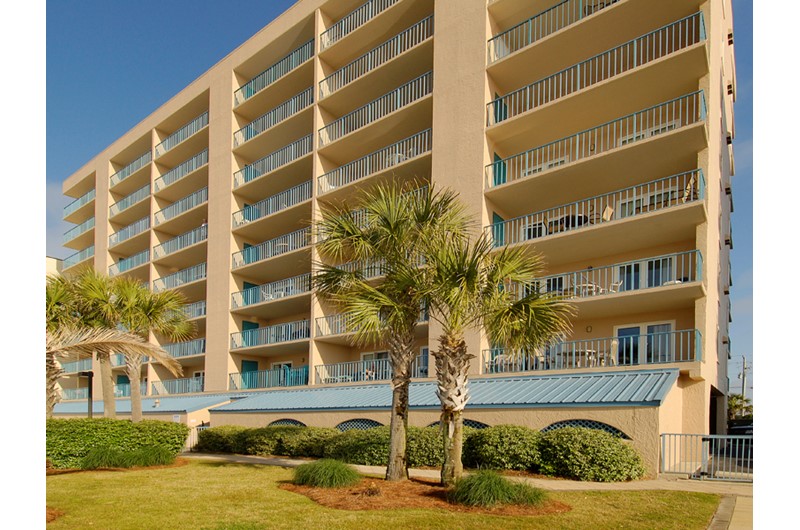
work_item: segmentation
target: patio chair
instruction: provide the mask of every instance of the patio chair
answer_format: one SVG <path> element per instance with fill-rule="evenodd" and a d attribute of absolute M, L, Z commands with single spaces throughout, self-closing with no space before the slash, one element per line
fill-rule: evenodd
<path fill-rule="evenodd" d="M 695 191 L 695 186 L 696 178 L 694 173 L 689 180 L 685 189 L 681 202 L 684 203 L 688 202 L 690 200 L 694 199 Z"/>
<path fill-rule="evenodd" d="M 611 206 L 607 205 L 605 208 L 601 217 L 602 221 L 606 222 L 610 221 L 613 217 L 614 212 L 614 208 Z"/>

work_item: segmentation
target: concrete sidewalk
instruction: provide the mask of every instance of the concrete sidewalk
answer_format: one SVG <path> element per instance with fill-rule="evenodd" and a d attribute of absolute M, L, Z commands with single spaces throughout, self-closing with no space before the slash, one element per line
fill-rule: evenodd
<path fill-rule="evenodd" d="M 519 477 L 509 477 L 546 490 L 559 491 L 626 491 L 659 490 L 682 491 L 718 494 L 724 496 L 709 529 L 718 530 L 748 530 L 753 528 L 753 484 L 676 478 L 662 478 L 629 482 L 610 483 L 587 482 L 568 480 Z M 185 453 L 180 456 L 192 459 L 209 459 L 248 464 L 269 465 L 285 467 L 295 467 L 310 461 L 288 458 L 217 454 Z M 409 469 L 409 475 L 413 478 L 439 479 L 440 474 L 439 469 Z M 383 476 L 386 468 L 382 466 L 373 466 L 353 465 L 361 474 Z"/>

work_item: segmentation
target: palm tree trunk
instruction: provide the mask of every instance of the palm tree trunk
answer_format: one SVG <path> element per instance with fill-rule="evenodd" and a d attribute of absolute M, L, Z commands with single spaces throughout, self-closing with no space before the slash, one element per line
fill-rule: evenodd
<path fill-rule="evenodd" d="M 126 356 L 126 371 L 129 379 L 130 385 L 131 421 L 138 422 L 142 420 L 142 406 L 141 383 L 141 357 L 130 357 Z"/>
<path fill-rule="evenodd" d="M 440 424 L 442 432 L 444 452 L 444 461 L 441 472 L 441 484 L 447 486 L 451 485 L 463 475 L 462 457 L 463 437 L 463 411 L 469 399 L 468 384 L 468 373 L 471 359 L 475 357 L 467 353 L 467 344 L 462 337 L 454 337 L 447 335 L 443 335 L 439 338 L 440 350 L 434 353 L 437 376 L 437 393 L 442 407 Z"/>
<path fill-rule="evenodd" d="M 97 353 L 97 359 L 100 365 L 100 374 L 102 393 L 104 408 L 104 417 L 109 418 L 116 419 L 116 414 L 114 390 L 114 386 L 110 355 Z"/>
<path fill-rule="evenodd" d="M 57 382 L 60 376 L 63 372 L 53 354 L 46 354 L 46 418 L 48 419 L 52 418 L 54 407 L 60 400 L 60 394 L 57 386 Z"/>
<path fill-rule="evenodd" d="M 413 331 L 398 337 L 389 338 L 389 353 L 393 369 L 392 382 L 393 393 L 390 426 L 390 436 L 389 459 L 385 479 L 391 481 L 408 480 L 407 449 L 408 409 L 409 405 L 409 388 L 412 364 L 414 359 L 413 340 Z"/>

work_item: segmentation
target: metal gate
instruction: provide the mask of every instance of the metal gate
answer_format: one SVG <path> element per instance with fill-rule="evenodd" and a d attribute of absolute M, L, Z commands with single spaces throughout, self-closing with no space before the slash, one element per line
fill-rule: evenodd
<path fill-rule="evenodd" d="M 683 474 L 696 479 L 753 482 L 753 435 L 725 435 L 679 434 L 666 433 L 661 435 L 661 452 L 660 473 L 670 473 Z"/>

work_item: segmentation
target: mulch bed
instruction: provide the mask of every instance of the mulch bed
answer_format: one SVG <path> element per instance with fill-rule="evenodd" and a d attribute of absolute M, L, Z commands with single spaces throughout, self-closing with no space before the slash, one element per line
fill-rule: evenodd
<path fill-rule="evenodd" d="M 440 509 L 456 512 L 511 516 L 547 515 L 571 511 L 571 506 L 547 499 L 542 506 L 506 505 L 489 508 L 473 507 L 448 503 L 446 499 L 446 489 L 435 482 L 418 479 L 388 482 L 382 479 L 366 478 L 354 486 L 346 488 L 319 488 L 295 485 L 285 481 L 278 485 L 282 489 L 304 495 L 317 503 L 328 507 L 345 510 L 380 510 L 406 508 Z"/>

